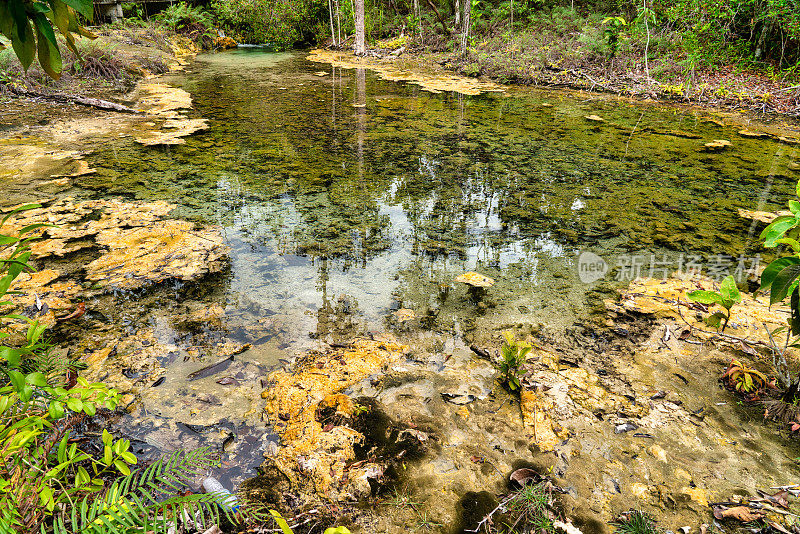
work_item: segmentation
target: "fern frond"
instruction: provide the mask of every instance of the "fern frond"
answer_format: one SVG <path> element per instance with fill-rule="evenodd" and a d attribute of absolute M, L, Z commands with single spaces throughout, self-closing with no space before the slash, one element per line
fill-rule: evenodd
<path fill-rule="evenodd" d="M 201 523 L 218 522 L 219 516 L 219 496 L 215 494 L 203 494 L 180 496 L 175 494 L 188 486 L 192 476 L 216 464 L 213 454 L 206 447 L 192 451 L 177 451 L 165 459 L 161 459 L 146 467 L 137 469 L 130 474 L 115 481 L 101 494 L 92 494 L 81 500 L 79 505 L 74 507 L 68 517 L 61 515 L 54 517 L 53 526 L 55 534 L 70 532 L 74 534 L 127 533 L 132 529 L 166 533 L 172 524 L 187 518 L 193 521 L 195 516 L 199 516 Z M 229 511 L 224 509 L 225 516 L 231 519 Z"/>

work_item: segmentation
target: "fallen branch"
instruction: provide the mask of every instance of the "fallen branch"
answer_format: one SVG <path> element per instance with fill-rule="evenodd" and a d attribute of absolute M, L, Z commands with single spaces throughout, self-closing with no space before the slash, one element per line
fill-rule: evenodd
<path fill-rule="evenodd" d="M 12 87 L 11 92 L 21 97 L 42 99 L 59 103 L 72 103 L 109 111 L 137 114 L 144 114 L 142 111 L 109 101 L 77 95 L 71 95 L 60 93 L 43 93 L 26 90 L 25 89 Z"/>

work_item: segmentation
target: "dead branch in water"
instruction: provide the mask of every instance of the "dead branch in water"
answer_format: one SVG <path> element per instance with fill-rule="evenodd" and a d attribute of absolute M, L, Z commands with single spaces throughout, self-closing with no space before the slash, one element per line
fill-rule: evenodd
<path fill-rule="evenodd" d="M 72 103 L 109 111 L 137 114 L 143 114 L 142 111 L 109 101 L 77 95 L 71 95 L 60 93 L 43 93 L 12 87 L 11 92 L 16 95 L 21 97 L 41 99 L 59 103 Z"/>

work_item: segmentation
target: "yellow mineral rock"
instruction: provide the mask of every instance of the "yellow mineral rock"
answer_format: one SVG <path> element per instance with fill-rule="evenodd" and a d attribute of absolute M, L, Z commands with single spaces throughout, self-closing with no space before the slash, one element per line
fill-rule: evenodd
<path fill-rule="evenodd" d="M 727 140 L 721 139 L 716 139 L 711 142 L 704 144 L 704 150 L 709 151 L 719 151 L 727 147 L 731 146 L 731 142 Z"/>
<path fill-rule="evenodd" d="M 182 89 L 164 84 L 156 83 L 144 83 L 139 85 L 139 90 L 145 95 L 140 99 L 140 103 L 145 110 L 151 113 L 157 113 L 168 111 L 183 109 L 190 109 L 192 106 L 192 101 L 191 94 Z"/>
<path fill-rule="evenodd" d="M 709 505 L 707 494 L 705 489 L 698 487 L 683 487 L 681 490 L 681 494 L 687 496 L 691 500 L 697 503 L 702 507 L 708 507 Z"/>
<path fill-rule="evenodd" d="M 196 132 L 208 129 L 208 123 L 206 119 L 199 118 L 195 119 L 181 118 L 174 118 L 166 120 L 162 127 L 167 130 L 157 130 L 147 131 L 135 138 L 135 141 L 146 146 L 186 144 L 184 138 Z"/>
<path fill-rule="evenodd" d="M 705 290 L 719 290 L 718 284 L 708 278 L 698 277 L 683 279 L 674 277 L 666 279 L 640 278 L 632 281 L 618 303 L 607 303 L 608 309 L 624 313 L 631 312 L 652 315 L 659 318 L 671 318 L 685 325 L 684 320 L 697 329 L 693 330 L 694 337 L 709 338 L 713 333 L 704 333 L 712 330 L 702 320 L 708 315 L 691 309 L 689 299 L 685 296 L 688 292 L 700 289 Z M 725 333 L 748 339 L 754 343 L 760 341 L 769 343 L 769 337 L 764 327 L 765 323 L 771 330 L 785 325 L 789 312 L 786 306 L 774 305 L 770 308 L 768 296 L 752 296 L 742 292 L 742 301 L 732 308 L 730 321 Z"/>
<path fill-rule="evenodd" d="M 762 132 L 756 132 L 748 130 L 746 128 L 739 131 L 738 134 L 744 137 L 751 138 L 758 138 L 769 137 L 769 134 Z"/>
<path fill-rule="evenodd" d="M 345 426 L 324 427 L 315 417 L 319 408 L 333 407 L 342 415 L 352 414 L 352 401 L 340 393 L 346 388 L 381 370 L 384 366 L 399 359 L 408 351 L 408 347 L 397 343 L 392 336 L 374 340 L 358 339 L 349 347 L 325 353 L 311 352 L 299 361 L 297 371 L 292 373 L 279 369 L 268 376 L 270 386 L 261 393 L 266 402 L 265 409 L 281 438 L 281 444 L 273 460 L 278 468 L 297 483 L 309 483 L 318 494 L 332 496 L 338 495 L 345 480 L 345 467 L 354 457 L 353 446 L 364 438 L 361 434 Z M 357 478 L 352 468 L 348 474 L 350 480 Z"/>
<path fill-rule="evenodd" d="M 643 499 L 647 498 L 650 492 L 648 486 L 642 483 L 637 482 L 630 485 L 630 491 L 631 493 L 638 498 Z"/>
<path fill-rule="evenodd" d="M 358 57 L 343 52 L 315 49 L 306 57 L 311 61 L 330 64 L 334 66 L 351 69 L 360 68 L 366 68 L 378 73 L 381 78 L 390 81 L 406 81 L 421 86 L 424 90 L 436 93 L 450 91 L 468 95 L 478 95 L 484 92 L 504 92 L 506 88 L 497 84 L 472 78 L 448 74 L 426 74 L 400 69 L 394 65 L 381 62 L 372 58 Z"/>
<path fill-rule="evenodd" d="M 779 216 L 786 215 L 791 215 L 791 212 L 787 211 L 770 212 L 745 210 L 746 209 L 738 208 L 738 213 L 740 217 L 754 220 L 766 224 L 770 223 Z"/>
<path fill-rule="evenodd" d="M 100 231 L 96 241 L 108 248 L 108 252 L 86 266 L 87 278 L 104 287 L 114 287 L 124 289 L 133 289 L 172 278 L 184 280 L 197 280 L 205 274 L 222 270 L 226 260 L 228 251 L 218 230 L 212 228 L 193 231 L 193 223 L 175 220 L 165 220 L 155 226 L 130 229 L 117 228 Z"/>
<path fill-rule="evenodd" d="M 493 286 L 496 281 L 490 277 L 471 271 L 462 274 L 456 277 L 455 282 L 464 283 L 474 287 L 487 288 Z"/>
<path fill-rule="evenodd" d="M 552 451 L 563 438 L 559 436 L 557 432 L 560 428 L 553 420 L 551 416 L 554 406 L 553 400 L 545 394 L 526 389 L 522 389 L 520 393 L 520 400 L 524 427 L 530 430 L 533 443 L 543 452 Z"/>
<path fill-rule="evenodd" d="M 394 316 L 395 316 L 398 322 L 403 322 L 414 319 L 415 315 L 414 311 L 409 309 L 401 308 L 394 312 Z"/>

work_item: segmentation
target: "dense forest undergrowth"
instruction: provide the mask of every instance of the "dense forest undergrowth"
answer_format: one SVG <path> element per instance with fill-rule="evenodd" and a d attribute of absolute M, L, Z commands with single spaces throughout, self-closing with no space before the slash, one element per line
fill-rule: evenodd
<path fill-rule="evenodd" d="M 616 0 L 594 1 L 473 0 L 466 6 L 464 0 L 364 0 L 365 35 L 369 54 L 392 59 L 414 57 L 468 76 L 487 76 L 504 83 L 563 85 L 636 96 L 700 102 L 792 114 L 800 110 L 798 65 L 800 60 L 800 15 L 793 0 L 644 0 L 638 4 Z M 320 45 L 353 50 L 355 28 L 354 10 L 361 2 L 334 0 L 212 0 L 193 4 L 177 3 L 158 13 L 149 13 L 145 4 L 123 4 L 124 20 L 91 29 L 102 37 L 97 42 L 79 38 L 76 53 L 66 51 L 63 66 L 68 78 L 103 79 L 115 86 L 126 86 L 142 73 L 163 71 L 169 35 L 181 34 L 205 49 L 218 47 L 223 34 L 239 42 L 267 44 L 277 50 Z M 0 83 L 7 85 L 33 80 L 43 84 L 52 83 L 35 65 L 26 77 L 10 48 L 0 52 Z"/>

